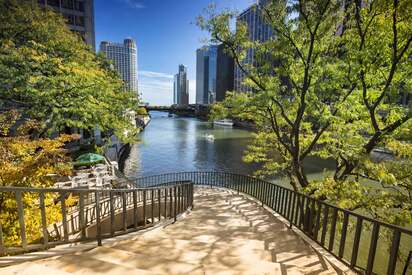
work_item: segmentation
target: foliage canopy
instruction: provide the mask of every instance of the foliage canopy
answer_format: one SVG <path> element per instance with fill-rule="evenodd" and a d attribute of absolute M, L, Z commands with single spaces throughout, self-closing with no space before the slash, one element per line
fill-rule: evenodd
<path fill-rule="evenodd" d="M 19 107 L 30 118 L 43 122 L 40 134 L 44 136 L 53 132 L 60 132 L 67 127 L 85 129 L 99 128 L 103 131 L 114 131 L 118 137 L 127 140 L 125 135 L 126 129 L 131 137 L 137 131 L 125 114 L 126 110 L 132 111 L 137 109 L 138 103 L 136 93 L 123 91 L 123 83 L 119 77 L 110 67 L 104 57 L 93 53 L 80 37 L 72 32 L 67 28 L 63 17 L 47 9 L 42 9 L 25 1 L 1 0 L 0 5 L 0 63 L 0 98 L 2 103 Z"/>
<path fill-rule="evenodd" d="M 274 32 L 273 37 L 265 41 L 252 41 L 246 23 L 238 20 L 235 32 L 231 27 L 231 21 L 237 14 L 230 11 L 216 13 L 212 8 L 205 17 L 199 17 L 197 25 L 211 33 L 211 43 L 223 43 L 228 53 L 232 55 L 237 66 L 245 76 L 243 84 L 252 88 L 252 93 L 230 93 L 224 102 L 216 104 L 213 109 L 212 119 L 228 116 L 238 119 L 249 120 L 256 124 L 258 131 L 245 156 L 244 161 L 262 163 L 261 175 L 284 174 L 295 190 L 302 190 L 350 209 L 361 208 L 377 218 L 399 224 L 412 223 L 412 174 L 410 168 L 412 164 L 412 107 L 399 104 L 399 100 L 411 91 L 412 57 L 412 5 L 406 0 L 345 1 L 341 0 L 294 0 L 290 1 L 271 1 L 266 5 L 254 6 L 257 11 Z M 335 171 L 326 171 L 320 180 L 308 177 L 307 166 L 310 162 L 310 157 L 318 157 L 335 162 Z M 377 161 L 371 156 L 375 149 L 384 149 L 392 152 L 392 158 L 384 161 Z"/>

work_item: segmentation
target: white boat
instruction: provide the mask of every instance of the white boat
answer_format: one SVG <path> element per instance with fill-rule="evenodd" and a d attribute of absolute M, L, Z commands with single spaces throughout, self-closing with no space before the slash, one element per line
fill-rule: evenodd
<path fill-rule="evenodd" d="M 213 122 L 215 124 L 213 125 L 225 126 L 232 127 L 234 124 L 232 120 L 228 119 L 225 119 L 221 120 L 217 120 Z"/>
<path fill-rule="evenodd" d="M 213 142 L 215 138 L 214 137 L 213 135 L 209 134 L 210 135 L 206 135 L 205 138 L 209 141 Z"/>

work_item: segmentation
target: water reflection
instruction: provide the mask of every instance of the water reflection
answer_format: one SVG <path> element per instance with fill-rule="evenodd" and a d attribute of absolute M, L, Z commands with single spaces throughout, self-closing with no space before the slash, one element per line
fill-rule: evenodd
<path fill-rule="evenodd" d="M 145 130 L 141 134 L 141 143 L 132 146 L 129 158 L 125 161 L 125 174 L 132 177 L 143 176 L 173 172 L 190 171 L 221 171 L 245 174 L 251 174 L 259 167 L 254 164 L 247 164 L 242 161 L 242 157 L 244 152 L 252 138 L 252 133 L 246 130 L 219 126 L 214 126 L 209 122 L 201 121 L 194 118 L 169 118 L 165 112 L 152 112 L 152 121 Z M 315 158 L 308 158 L 306 161 L 306 170 L 310 178 L 318 178 L 323 172 L 324 168 L 333 168 L 334 164 L 333 162 L 322 160 Z"/>
<path fill-rule="evenodd" d="M 250 174 L 257 168 L 256 165 L 246 164 L 242 161 L 242 155 L 251 139 L 251 133 L 245 130 L 233 128 L 221 127 L 214 127 L 211 123 L 202 121 L 192 118 L 168 118 L 167 113 L 159 112 L 152 112 L 152 121 L 145 130 L 140 134 L 141 142 L 133 146 L 131 150 L 130 155 L 125 164 L 125 173 L 129 176 L 141 176 L 182 171 L 225 171 L 237 173 Z M 213 139 L 207 137 L 213 136 Z"/>

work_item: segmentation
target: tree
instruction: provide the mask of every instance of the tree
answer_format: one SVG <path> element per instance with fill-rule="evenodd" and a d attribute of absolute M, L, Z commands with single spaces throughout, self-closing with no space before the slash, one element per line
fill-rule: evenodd
<path fill-rule="evenodd" d="M 206 17 L 200 17 L 198 23 L 202 29 L 209 31 L 211 35 L 211 43 L 224 43 L 227 52 L 233 56 L 236 64 L 245 75 L 244 85 L 250 86 L 255 92 L 247 94 L 231 93 L 225 101 L 216 105 L 212 114 L 213 120 L 227 113 L 232 117 L 254 121 L 258 129 L 253 142 L 245 156 L 245 161 L 262 163 L 259 175 L 270 175 L 282 173 L 287 176 L 295 190 L 302 190 L 350 209 L 363 208 L 378 218 L 399 224 L 412 222 L 412 176 L 409 168 L 412 162 L 411 153 L 411 108 L 397 104 L 401 93 L 411 91 L 411 80 L 412 6 L 406 1 L 393 0 L 355 1 L 325 0 L 296 0 L 292 1 L 269 1 L 269 4 L 255 7 L 275 34 L 268 41 L 250 41 L 247 26 L 241 22 L 237 22 L 236 31 L 231 30 L 231 20 L 237 15 L 231 11 L 218 14 L 211 10 Z M 337 164 L 334 172 L 325 174 L 321 180 L 309 180 L 306 170 L 307 158 L 311 156 L 332 160 Z M 393 153 L 395 159 L 379 162 L 373 161 L 369 155 L 377 148 L 385 148 Z M 249 50 L 254 49 L 254 64 L 245 62 Z M 389 210 L 393 215 L 387 216 Z"/>
<path fill-rule="evenodd" d="M 36 121 L 30 120 L 23 120 L 20 114 L 15 110 L 0 112 L 0 186 L 31 187 L 41 187 L 45 188 L 53 186 L 54 181 L 50 174 L 54 174 L 60 176 L 66 176 L 71 174 L 72 168 L 69 158 L 64 147 L 65 143 L 74 139 L 75 136 L 62 135 L 55 139 L 39 139 L 33 140 L 28 133 L 40 125 Z M 13 245 L 19 244 L 20 239 L 18 217 L 16 199 L 14 193 L 8 192 L 0 192 L 0 219 L 6 245 Z M 37 240 L 41 237 L 40 232 L 41 232 L 39 199 L 37 194 L 24 193 L 23 196 L 27 237 L 29 242 Z M 61 215 L 60 206 L 54 204 L 54 197 L 47 193 L 45 200 L 47 219 L 50 224 L 61 220 Z"/>
<path fill-rule="evenodd" d="M 94 54 L 79 36 L 70 31 L 66 26 L 63 17 L 47 9 L 42 9 L 28 1 L 0 0 L 0 7 L 0 65 L 0 98 L 3 105 L 12 105 L 24 110 L 24 115 L 42 122 L 40 129 L 39 136 L 43 137 L 55 132 L 60 132 L 67 128 L 93 129 L 97 127 L 104 131 L 114 131 L 119 138 L 126 142 L 136 134 L 137 130 L 124 113 L 136 110 L 138 105 L 137 95 L 131 92 L 124 91 L 122 82 L 116 73 L 112 70 L 102 56 Z"/>

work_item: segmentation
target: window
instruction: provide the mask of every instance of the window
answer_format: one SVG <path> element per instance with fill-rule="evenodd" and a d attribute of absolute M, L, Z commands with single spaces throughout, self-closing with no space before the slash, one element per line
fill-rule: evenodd
<path fill-rule="evenodd" d="M 78 11 L 84 11 L 84 3 L 76 0 L 74 0 L 74 9 Z"/>
<path fill-rule="evenodd" d="M 47 0 L 47 4 L 54 7 L 60 7 L 60 1 L 58 0 Z"/>
<path fill-rule="evenodd" d="M 61 4 L 62 6 L 62 8 L 69 9 L 73 9 L 74 7 L 73 3 L 74 4 L 73 0 L 62 0 Z"/>
<path fill-rule="evenodd" d="M 73 15 L 63 14 L 63 15 L 66 20 L 68 24 L 73 25 L 75 24 L 75 19 Z"/>
<path fill-rule="evenodd" d="M 75 19 L 75 25 L 79 26 L 83 26 L 84 28 L 85 24 L 85 21 L 83 16 L 76 16 Z"/>

